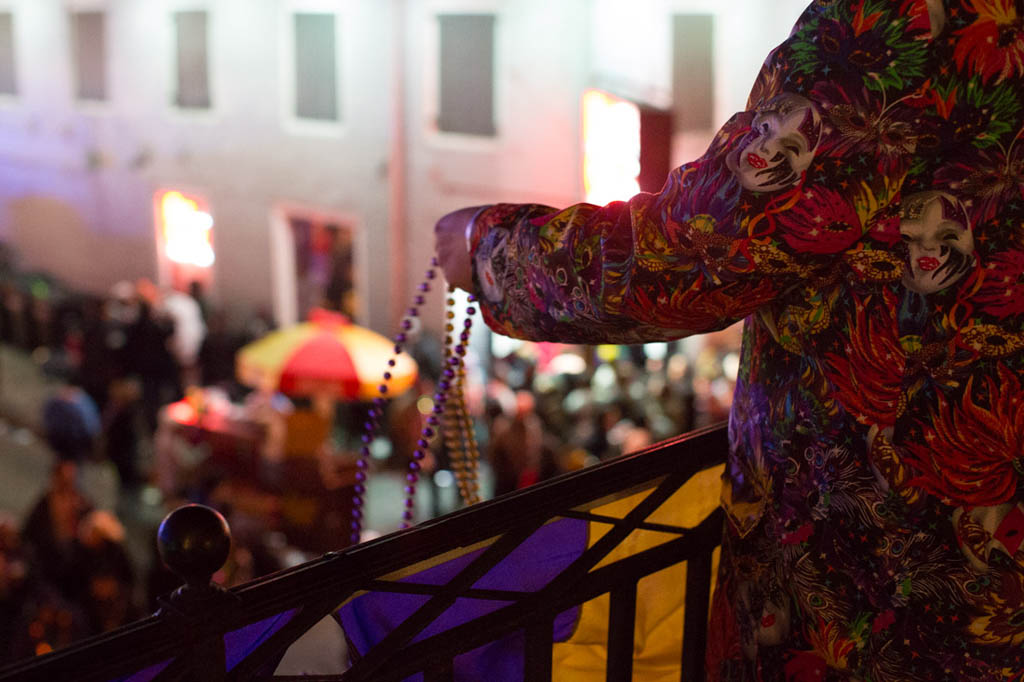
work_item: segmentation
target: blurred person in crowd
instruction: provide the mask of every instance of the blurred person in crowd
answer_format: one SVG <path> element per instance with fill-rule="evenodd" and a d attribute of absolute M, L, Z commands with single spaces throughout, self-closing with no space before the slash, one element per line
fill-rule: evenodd
<path fill-rule="evenodd" d="M 142 392 L 137 379 L 124 377 L 113 380 L 109 387 L 109 399 L 102 413 L 103 425 L 103 451 L 106 458 L 116 466 L 122 491 L 127 492 L 135 491 L 144 481 L 139 466 L 140 422 L 143 417 L 141 409 Z"/>
<path fill-rule="evenodd" d="M 262 307 L 253 314 L 247 316 L 242 330 L 244 344 L 261 338 L 276 328 L 274 318 L 269 309 Z"/>
<path fill-rule="evenodd" d="M 639 415 L 622 420 L 613 427 L 609 438 L 617 444 L 619 451 L 623 454 L 635 452 L 653 444 L 654 440 L 645 415 Z"/>
<path fill-rule="evenodd" d="M 193 280 L 188 284 L 187 291 L 188 295 L 195 300 L 199 308 L 200 316 L 205 323 L 209 322 L 212 309 L 206 293 L 204 285 L 199 280 Z"/>
<path fill-rule="evenodd" d="M 232 530 L 232 546 L 228 557 L 224 565 L 214 577 L 215 581 L 225 587 L 232 587 L 278 571 L 285 568 L 285 554 L 288 549 L 283 533 L 269 530 L 263 520 L 235 512 L 228 501 L 216 506 L 226 517 Z"/>
<path fill-rule="evenodd" d="M 74 460 L 58 459 L 55 464 L 47 488 L 31 509 L 22 526 L 21 537 L 29 553 L 31 563 L 37 567 L 41 576 L 71 600 L 78 595 L 82 567 L 77 564 L 79 557 L 78 533 L 80 523 L 92 509 L 92 505 L 82 494 L 77 485 L 77 465 Z"/>
<path fill-rule="evenodd" d="M 137 378 L 142 388 L 142 402 L 144 414 L 150 433 L 155 432 L 157 425 L 157 415 L 161 406 L 179 399 L 183 396 L 179 366 L 169 347 L 169 341 L 173 333 L 173 323 L 157 314 L 148 298 L 140 298 L 136 320 L 126 329 L 124 357 L 128 375 Z"/>
<path fill-rule="evenodd" d="M 75 372 L 66 373 L 62 382 L 43 403 L 42 425 L 46 440 L 59 459 L 78 462 L 95 455 L 97 439 L 102 429 L 100 413 L 96 404 L 80 385 L 80 380 Z"/>
<path fill-rule="evenodd" d="M 263 389 L 257 389 L 248 393 L 243 402 L 243 408 L 246 419 L 265 425 L 266 433 L 261 450 L 261 456 L 266 462 L 279 463 L 284 459 L 288 419 L 296 410 L 296 405 L 289 397 L 278 391 Z"/>
<path fill-rule="evenodd" d="M 110 289 L 104 301 L 104 317 L 109 323 L 108 337 L 105 342 L 107 346 L 113 349 L 123 367 L 124 360 L 123 356 L 127 340 L 128 329 L 138 321 L 140 314 L 140 307 L 142 302 L 135 284 L 126 280 L 121 280 L 114 284 Z"/>
<path fill-rule="evenodd" d="M 614 427 L 623 420 L 626 411 L 624 398 L 598 401 L 592 414 L 592 427 L 589 431 L 589 436 L 583 444 L 588 451 L 599 460 L 606 460 L 622 454 L 618 443 L 613 440 L 612 436 Z"/>
<path fill-rule="evenodd" d="M 27 340 L 27 349 L 34 350 L 41 348 L 52 348 L 54 344 L 53 332 L 54 328 L 54 316 L 53 303 L 51 299 L 52 291 L 47 280 L 35 275 L 26 294 L 27 305 L 24 311 L 26 324 Z"/>
<path fill-rule="evenodd" d="M 707 644 L 708 678 L 714 680 L 816 679 L 986 682 L 1019 678 L 1024 666 L 1024 469 L 1020 466 L 1024 427 L 1024 144 L 1024 32 L 1018 31 L 1020 5 L 1006 2 L 815 0 L 764 63 L 747 106 L 720 129 L 704 156 L 673 171 L 661 191 L 599 206 L 499 205 L 469 208 L 444 216 L 436 227 L 439 256 L 449 282 L 477 294 L 487 323 L 499 333 L 523 338 L 578 343 L 639 343 L 680 338 L 746 321 L 730 421 L 730 452 L 721 496 L 728 516 Z"/>
<path fill-rule="evenodd" d="M 96 634 L 110 631 L 134 620 L 142 615 L 135 602 L 135 591 L 136 583 L 135 570 L 124 544 L 125 530 L 122 524 L 111 512 L 104 510 L 93 510 L 84 516 L 79 525 L 77 535 L 77 562 L 80 578 L 75 601 L 82 609 L 88 619 L 89 628 Z"/>
<path fill-rule="evenodd" d="M 515 393 L 513 405 L 495 419 L 491 427 L 491 435 L 486 454 L 494 475 L 494 495 L 498 496 L 530 485 L 553 476 L 557 470 L 554 454 L 547 439 L 543 424 L 535 409 L 535 402 L 532 394 L 524 389 Z"/>
<path fill-rule="evenodd" d="M 235 377 L 235 357 L 238 351 L 244 344 L 244 339 L 230 328 L 226 312 L 221 309 L 213 309 L 209 314 L 208 330 L 198 353 L 198 363 L 201 385 L 206 386 L 219 386 L 231 395 L 237 395 L 240 388 Z"/>
<path fill-rule="evenodd" d="M 322 303 L 326 309 L 339 311 L 351 317 L 355 312 L 355 288 L 353 280 L 353 246 L 350 232 L 333 223 L 324 226 L 328 242 L 326 249 L 326 280 L 322 285 L 323 298 Z"/>
<path fill-rule="evenodd" d="M 82 610 L 42 577 L 39 566 L 33 562 L 21 538 L 15 518 L 3 514 L 0 518 L 0 665 L 48 652 L 67 645 L 89 634 L 87 619 Z"/>
<path fill-rule="evenodd" d="M 65 295 L 58 301 L 54 302 L 49 334 L 49 349 L 51 357 L 58 356 L 60 364 L 76 372 L 80 370 L 83 358 L 84 348 L 84 329 L 87 299 L 77 295 Z"/>
<path fill-rule="evenodd" d="M 15 637 L 28 575 L 28 563 L 21 546 L 21 541 L 16 519 L 7 514 L 0 514 L 0 665 L 10 662 L 13 658 L 12 643 Z"/>
<path fill-rule="evenodd" d="M 203 310 L 198 300 L 188 293 L 172 288 L 159 296 L 157 306 L 159 313 L 170 321 L 172 331 L 168 341 L 168 346 L 176 361 L 181 373 L 180 382 L 182 386 L 198 385 L 199 381 L 198 355 L 207 331 Z"/>
<path fill-rule="evenodd" d="M 99 326 L 105 336 L 99 344 L 108 361 L 114 365 L 114 377 L 126 377 L 130 372 L 127 355 L 129 331 L 138 320 L 140 315 L 141 300 L 135 285 L 128 280 L 121 280 L 113 285 L 103 300 L 101 316 L 103 321 Z"/>
<path fill-rule="evenodd" d="M 11 281 L 3 281 L 0 285 L 0 321 L 0 337 L 4 342 L 19 347 L 24 347 L 24 321 L 23 317 L 24 299 L 23 295 Z"/>
<path fill-rule="evenodd" d="M 82 325 L 81 357 L 77 368 L 83 388 L 101 410 L 107 405 L 111 383 L 123 373 L 118 353 L 119 349 L 111 344 L 112 338 L 112 327 L 108 312 L 106 301 L 100 298 L 90 297 L 84 303 Z"/>
<path fill-rule="evenodd" d="M 418 448 L 417 442 L 424 437 L 421 433 L 425 417 L 421 409 L 426 403 L 421 403 L 421 398 L 428 401 L 434 390 L 434 382 L 426 373 L 420 373 L 411 389 L 392 399 L 386 413 L 387 425 L 386 431 L 392 446 L 392 459 L 395 466 L 404 471 L 412 459 L 414 451 Z M 425 456 L 420 462 L 422 473 L 418 487 L 429 489 L 431 502 L 431 516 L 436 517 L 442 514 L 440 492 L 435 481 L 435 475 L 441 464 L 448 464 L 448 455 L 442 438 L 438 438 L 433 447 L 425 449 Z"/>

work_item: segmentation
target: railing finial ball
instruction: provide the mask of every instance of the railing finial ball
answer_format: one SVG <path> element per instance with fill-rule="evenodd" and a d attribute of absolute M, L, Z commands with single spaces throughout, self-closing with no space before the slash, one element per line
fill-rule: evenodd
<path fill-rule="evenodd" d="M 211 578 L 225 563 L 229 554 L 231 543 L 230 529 L 225 518 L 213 508 L 199 504 L 189 504 L 180 507 L 169 513 L 160 524 L 157 535 L 158 550 L 163 563 L 191 586 L 199 587 L 209 585 Z"/>

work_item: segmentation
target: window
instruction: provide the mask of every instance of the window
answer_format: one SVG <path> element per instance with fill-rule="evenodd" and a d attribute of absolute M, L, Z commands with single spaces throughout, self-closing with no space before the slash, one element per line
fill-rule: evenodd
<path fill-rule="evenodd" d="M 0 94 L 12 95 L 17 93 L 16 83 L 13 25 L 13 16 L 11 12 L 0 12 Z"/>
<path fill-rule="evenodd" d="M 176 90 L 174 96 L 175 105 L 182 108 L 209 108 L 211 104 L 209 91 L 207 11 L 183 11 L 174 13 L 175 38 L 177 54 L 176 59 Z"/>
<path fill-rule="evenodd" d="M 96 11 L 83 11 L 71 13 L 71 29 L 73 68 L 75 79 L 75 97 L 81 100 L 103 100 L 107 99 L 106 82 L 106 40 L 105 13 Z"/>
<path fill-rule="evenodd" d="M 437 127 L 443 132 L 494 137 L 496 133 L 494 118 L 494 15 L 479 14 L 453 15 L 439 15 L 440 31 L 439 105 Z"/>
<path fill-rule="evenodd" d="M 294 17 L 295 77 L 295 116 L 299 118 L 329 121 L 336 121 L 339 117 L 337 73 L 336 20 L 334 13 L 296 13 Z"/>
<path fill-rule="evenodd" d="M 712 53 L 713 15 L 675 15 L 673 25 L 673 110 L 676 120 L 676 131 L 704 131 L 713 128 L 713 104 L 714 100 Z"/>
<path fill-rule="evenodd" d="M 158 252 L 161 263 L 161 281 L 169 282 L 176 287 L 184 287 L 195 281 L 208 288 L 212 281 L 212 267 L 216 260 L 213 245 L 213 219 L 205 201 L 199 197 L 174 190 L 157 192 L 155 205 L 158 241 Z"/>

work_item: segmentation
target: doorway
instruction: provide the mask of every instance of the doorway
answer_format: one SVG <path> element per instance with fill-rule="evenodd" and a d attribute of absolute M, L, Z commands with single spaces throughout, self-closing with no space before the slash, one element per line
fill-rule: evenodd
<path fill-rule="evenodd" d="M 305 217 L 289 216 L 288 221 L 294 246 L 296 285 L 296 309 L 301 318 L 305 319 L 313 308 L 322 308 L 342 313 L 351 319 L 356 316 L 359 306 L 354 280 L 354 230 L 342 222 Z"/>
<path fill-rule="evenodd" d="M 271 269 L 274 286 L 274 315 L 277 325 L 287 325 L 308 319 L 309 313 L 313 308 L 322 308 L 341 313 L 358 323 L 366 314 L 361 267 L 365 267 L 365 248 L 357 220 L 332 212 L 294 205 L 280 205 L 271 212 Z"/>

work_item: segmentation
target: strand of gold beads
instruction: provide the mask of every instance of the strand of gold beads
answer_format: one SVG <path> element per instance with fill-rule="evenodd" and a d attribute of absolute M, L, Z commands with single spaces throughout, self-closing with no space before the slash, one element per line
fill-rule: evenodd
<path fill-rule="evenodd" d="M 466 375 L 465 361 L 463 362 L 457 371 L 459 378 L 456 399 L 456 404 L 464 448 L 462 452 L 463 456 L 463 498 L 468 506 L 480 501 L 478 467 L 480 457 L 472 420 L 466 405 L 464 390 Z"/>
<path fill-rule="evenodd" d="M 445 378 L 450 383 L 448 399 L 445 403 L 443 417 L 443 440 L 451 458 L 452 467 L 460 497 L 467 506 L 480 501 L 478 478 L 479 451 L 471 418 L 467 409 L 464 389 L 466 376 L 465 356 L 472 322 L 468 317 L 464 323 L 464 327 L 459 336 L 459 344 L 454 341 L 455 320 L 453 289 L 449 287 L 449 295 L 447 299 L 445 351 Z M 472 306 L 465 311 L 471 316 L 476 312 Z"/>
<path fill-rule="evenodd" d="M 472 424 L 466 405 L 464 388 L 466 372 L 463 360 L 456 370 L 455 382 L 452 387 L 452 393 L 445 410 L 446 435 L 445 444 L 451 454 L 453 470 L 460 496 L 467 506 L 479 502 L 479 488 L 477 480 L 477 466 L 479 455 Z"/>

